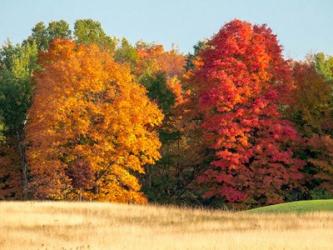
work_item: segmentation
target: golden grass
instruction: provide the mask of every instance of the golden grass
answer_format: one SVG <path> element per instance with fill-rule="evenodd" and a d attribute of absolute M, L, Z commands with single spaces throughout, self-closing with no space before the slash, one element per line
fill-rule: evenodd
<path fill-rule="evenodd" d="M 301 214 L 252 214 L 244 212 L 230 212 L 168 207 L 127 205 L 121 204 L 93 203 L 47 202 L 0 202 L 0 249 L 74 249 L 195 249 L 298 249 L 333 249 L 333 213 L 324 212 Z"/>

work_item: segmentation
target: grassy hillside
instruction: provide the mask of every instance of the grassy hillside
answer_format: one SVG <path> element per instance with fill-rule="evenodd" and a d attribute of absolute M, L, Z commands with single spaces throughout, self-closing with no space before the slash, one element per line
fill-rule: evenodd
<path fill-rule="evenodd" d="M 328 249 L 332 248 L 333 228 L 333 213 L 323 212 L 296 214 L 289 213 L 283 214 L 232 212 L 179 208 L 164 206 L 142 206 L 119 204 L 97 203 L 53 202 L 0 202 L 0 250 L 31 249 L 124 249 L 216 249 L 308 249 Z"/>
<path fill-rule="evenodd" d="M 252 212 L 270 212 L 274 213 L 279 212 L 306 212 L 327 211 L 332 211 L 333 213 L 333 199 L 329 199 L 331 200 L 319 200 L 299 201 L 279 204 L 270 206 L 262 207 L 250 210 Z"/>

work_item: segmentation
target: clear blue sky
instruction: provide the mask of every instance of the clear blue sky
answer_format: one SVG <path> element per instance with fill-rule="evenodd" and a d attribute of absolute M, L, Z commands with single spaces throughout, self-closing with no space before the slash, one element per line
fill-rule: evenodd
<path fill-rule="evenodd" d="M 52 20 L 64 19 L 73 26 L 74 20 L 84 18 L 92 18 L 100 21 L 108 34 L 128 38 L 132 43 L 141 39 L 148 42 L 159 42 L 169 48 L 173 42 L 184 54 L 192 50 L 192 46 L 199 40 L 210 37 L 219 30 L 222 25 L 232 19 L 237 18 L 255 23 L 266 23 L 271 27 L 283 46 L 285 56 L 301 60 L 307 53 L 320 51 L 333 55 L 333 0 L 189 0 L 109 0 L 0 0 L 0 41 L 1 45 L 8 37 L 15 42 L 20 42 L 29 35 L 32 27 L 39 21 L 48 22 Z"/>

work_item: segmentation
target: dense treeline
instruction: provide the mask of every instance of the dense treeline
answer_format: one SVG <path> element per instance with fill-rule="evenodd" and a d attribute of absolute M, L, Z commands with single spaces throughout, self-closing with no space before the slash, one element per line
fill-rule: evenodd
<path fill-rule="evenodd" d="M 255 25 L 239 20 L 233 20 L 225 25 L 212 38 L 195 44 L 193 54 L 183 55 L 175 49 L 165 50 L 162 45 L 140 41 L 133 45 L 127 40 L 107 35 L 97 20 L 77 20 L 72 31 L 64 20 L 36 24 L 28 38 L 16 46 L 8 42 L 0 49 L 0 199 L 98 200 L 137 203 L 151 202 L 241 208 L 302 199 L 328 198 L 333 196 L 333 101 L 332 97 L 333 71 L 333 58 L 320 53 L 308 56 L 305 61 L 284 60 L 277 38 L 266 25 Z"/>

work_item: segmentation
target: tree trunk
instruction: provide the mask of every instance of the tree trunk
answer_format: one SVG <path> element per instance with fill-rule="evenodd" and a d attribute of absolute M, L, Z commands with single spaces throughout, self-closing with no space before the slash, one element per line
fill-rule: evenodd
<path fill-rule="evenodd" d="M 27 170 L 27 166 L 25 154 L 25 147 L 22 134 L 19 133 L 19 131 L 16 131 L 16 135 L 18 151 L 19 153 L 21 166 L 22 176 L 22 181 L 23 195 L 23 199 L 26 200 L 27 198 L 27 193 L 28 183 Z"/>

